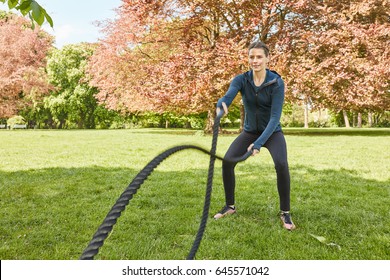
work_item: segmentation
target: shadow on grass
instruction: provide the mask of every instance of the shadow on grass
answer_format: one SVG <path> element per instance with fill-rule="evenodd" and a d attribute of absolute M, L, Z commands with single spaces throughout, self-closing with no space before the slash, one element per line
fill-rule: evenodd
<path fill-rule="evenodd" d="M 277 216 L 278 202 L 273 171 L 266 167 L 260 167 L 260 172 L 254 174 L 249 164 L 241 167 L 241 172 L 250 176 L 241 176 L 238 183 L 239 214 L 231 219 L 216 222 L 210 219 L 206 233 L 197 255 L 197 259 L 390 259 L 390 218 L 388 207 L 390 183 L 364 179 L 352 170 L 314 170 L 304 166 L 291 166 L 293 189 L 292 193 L 293 217 L 299 228 L 291 234 L 281 229 Z M 117 199 L 139 170 L 95 166 L 86 168 L 53 168 L 15 172 L 0 172 L 1 210 L 0 259 L 78 259 L 100 224 Z M 130 203 L 97 257 L 104 259 L 185 259 L 194 240 L 203 207 L 207 170 L 197 169 L 164 172 L 156 169 Z M 221 186 L 220 173 L 216 172 L 210 217 L 223 203 L 223 191 Z M 311 234 L 324 237 L 340 246 L 341 251 L 325 245 L 310 237 Z M 230 235 L 227 241 L 226 232 Z"/>
<path fill-rule="evenodd" d="M 309 129 L 301 128 L 285 128 L 284 126 L 283 131 L 285 135 L 313 136 L 335 136 L 339 135 L 354 136 L 390 136 L 390 128 L 349 128 L 351 129 L 343 128 L 307 128 Z M 132 130 L 132 133 L 139 134 L 154 134 L 181 135 L 212 135 L 207 133 L 205 134 L 203 130 L 187 129 L 171 129 L 151 128 L 149 129 L 136 129 Z M 225 129 L 220 132 L 220 136 L 225 136 L 236 135 L 240 134 L 239 129 Z"/>
<path fill-rule="evenodd" d="M 354 136 L 390 136 L 390 129 L 386 128 L 361 128 L 363 129 L 356 128 L 352 128 L 348 129 L 344 128 L 310 128 L 306 129 L 302 128 L 282 128 L 285 135 L 313 136 L 335 136 L 339 135 Z"/>

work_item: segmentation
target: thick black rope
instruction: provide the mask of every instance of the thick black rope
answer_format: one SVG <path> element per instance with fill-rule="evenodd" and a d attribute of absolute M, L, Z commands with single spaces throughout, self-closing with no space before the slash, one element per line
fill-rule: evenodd
<path fill-rule="evenodd" d="M 210 205 L 215 158 L 223 161 L 234 162 L 238 162 L 243 161 L 251 155 L 251 151 L 239 158 L 231 159 L 225 159 L 216 155 L 216 150 L 219 126 L 220 120 L 224 112 L 221 109 L 221 113 L 217 115 L 213 128 L 212 146 L 210 151 L 194 145 L 182 145 L 171 148 L 158 155 L 141 170 L 120 196 L 103 221 L 94 235 L 87 247 L 83 252 L 80 258 L 82 260 L 92 260 L 97 255 L 99 250 L 103 245 L 105 240 L 113 228 L 121 214 L 129 203 L 133 196 L 147 178 L 160 163 L 173 154 L 184 149 L 195 149 L 210 155 L 210 159 L 204 207 L 199 229 L 187 259 L 190 260 L 194 259 L 196 253 L 199 247 L 206 227 Z"/>

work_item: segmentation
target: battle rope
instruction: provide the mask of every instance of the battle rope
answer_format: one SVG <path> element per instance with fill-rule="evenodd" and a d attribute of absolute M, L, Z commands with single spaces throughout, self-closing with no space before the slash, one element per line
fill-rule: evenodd
<path fill-rule="evenodd" d="M 248 152 L 239 158 L 229 159 L 225 159 L 216 155 L 216 150 L 219 126 L 221 117 L 224 115 L 222 109 L 215 119 L 213 130 L 212 146 L 210 151 L 194 145 L 183 145 L 174 147 L 167 150 L 158 155 L 141 170 L 120 196 L 103 221 L 94 235 L 87 247 L 83 252 L 80 258 L 82 260 L 91 260 L 97 255 L 99 250 L 103 245 L 105 240 L 113 228 L 121 214 L 129 203 L 133 196 L 147 178 L 160 163 L 173 154 L 184 149 L 195 149 L 210 155 L 210 159 L 206 192 L 202 216 L 199 228 L 194 242 L 187 259 L 189 260 L 193 260 L 198 249 L 206 227 L 210 205 L 215 159 L 231 162 L 238 162 L 246 160 L 250 156 L 252 152 Z"/>

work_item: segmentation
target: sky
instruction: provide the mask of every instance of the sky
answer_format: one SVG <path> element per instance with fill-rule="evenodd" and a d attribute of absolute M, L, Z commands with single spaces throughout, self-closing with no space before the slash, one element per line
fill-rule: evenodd
<path fill-rule="evenodd" d="M 120 7 L 122 0 L 36 0 L 47 12 L 52 18 L 55 26 L 52 29 L 48 23 L 43 24 L 43 29 L 49 33 L 55 36 L 55 45 L 57 48 L 61 48 L 65 45 L 83 42 L 97 42 L 99 38 L 103 38 L 104 34 L 99 33 L 99 29 L 94 22 L 109 19 L 114 19 L 116 15 L 114 9 Z M 0 2 L 0 10 L 7 10 L 7 6 Z M 12 11 L 16 13 L 18 11 Z"/>

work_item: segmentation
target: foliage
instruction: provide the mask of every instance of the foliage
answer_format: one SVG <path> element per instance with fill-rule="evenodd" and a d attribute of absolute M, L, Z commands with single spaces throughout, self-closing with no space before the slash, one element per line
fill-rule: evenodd
<path fill-rule="evenodd" d="M 10 118 L 7 121 L 7 126 L 12 128 L 15 124 L 26 124 L 26 123 L 25 119 L 21 116 L 14 116 Z"/>
<path fill-rule="evenodd" d="M 387 128 L 382 136 L 376 135 L 376 130 L 342 129 L 332 130 L 337 137 L 329 137 L 328 129 L 301 129 L 300 132 L 316 131 L 311 135 L 287 135 L 292 188 L 292 216 L 297 226 L 297 231 L 289 232 L 282 229 L 277 215 L 278 205 L 275 171 L 272 160 L 266 149 L 236 167 L 237 181 L 237 215 L 216 222 L 210 217 L 223 206 L 224 198 L 220 161 L 216 163 L 210 215 L 204 237 L 196 257 L 201 260 L 220 259 L 259 260 L 390 260 L 389 244 L 390 218 L 387 214 L 390 179 L 388 168 L 389 149 L 384 149 L 389 143 L 390 132 Z M 0 214 L 1 218 L 0 259 L 23 260 L 77 260 L 111 207 L 137 173 L 155 156 L 167 148 L 184 143 L 195 143 L 206 148 L 210 146 L 211 136 L 196 136 L 193 130 L 182 130 L 180 134 L 171 131 L 154 129 L 144 130 L 128 130 L 27 131 L 0 131 L 3 148 L 0 163 Z M 185 259 L 194 240 L 202 212 L 209 157 L 196 151 L 184 151 L 165 160 L 145 182 L 122 214 L 96 259 L 131 259 L 172 260 Z M 218 154 L 223 155 L 235 137 L 230 135 L 218 138 Z M 325 245 L 312 235 L 326 239 Z M 327 246 L 331 242 L 342 247 Z"/>
<path fill-rule="evenodd" d="M 305 10 L 311 15 L 304 30 L 298 28 L 293 32 L 303 34 L 296 40 L 290 40 L 285 42 L 288 47 L 286 62 L 288 66 L 283 72 L 288 77 L 290 89 L 292 94 L 289 98 L 305 101 L 309 100 L 313 106 L 330 108 L 336 111 L 345 110 L 352 110 L 362 112 L 367 110 L 378 111 L 388 110 L 390 105 L 390 98 L 389 94 L 390 86 L 389 80 L 390 72 L 387 62 L 390 56 L 390 52 L 387 46 L 390 38 L 390 22 L 389 18 L 390 2 L 378 0 L 341 1 L 329 0 L 327 1 L 312 1 L 306 3 Z"/>
<path fill-rule="evenodd" d="M 271 67 L 281 73 L 287 84 L 286 100 L 295 103 L 311 102 L 314 107 L 362 111 L 366 110 L 383 111 L 389 108 L 389 69 L 386 64 L 389 56 L 387 45 L 389 38 L 389 21 L 388 12 L 389 2 L 384 0 L 332 1 L 279 1 L 228 1 L 224 0 L 212 1 L 136 1 L 124 0 L 118 11 L 118 18 L 102 25 L 106 36 L 92 58 L 89 70 L 93 77 L 92 83 L 101 90 L 97 97 L 110 107 L 130 112 L 148 111 L 188 113 L 193 112 L 209 112 L 209 118 L 213 117 L 215 102 L 225 92 L 233 76 L 247 69 L 246 48 L 250 40 L 259 39 L 267 43 L 271 49 Z"/>
<path fill-rule="evenodd" d="M 28 106 L 24 108 L 25 109 L 19 111 L 19 114 L 24 117 L 24 118 L 29 125 L 31 127 L 38 128 L 36 129 L 49 128 L 53 128 L 54 126 L 52 116 L 49 109 L 45 108 L 43 102 L 38 102 L 30 106 Z"/>
<path fill-rule="evenodd" d="M 178 127 L 207 128 L 212 123 L 216 101 L 224 94 L 233 76 L 247 70 L 246 47 L 250 41 L 260 39 L 271 47 L 271 68 L 277 70 L 287 83 L 286 102 L 282 123 L 287 126 L 302 126 L 295 110 L 291 111 L 286 107 L 310 104 L 312 111 L 327 107 L 335 112 L 348 111 L 351 118 L 358 113 L 363 113 L 363 124 L 367 123 L 367 113 L 373 113 L 375 126 L 389 126 L 388 113 L 390 106 L 390 72 L 387 62 L 390 55 L 388 45 L 390 31 L 389 12 L 390 2 L 384 0 L 302 1 L 253 1 L 249 0 L 231 1 L 222 0 L 212 1 L 172 1 L 123 0 L 123 4 L 117 11 L 119 17 L 101 24 L 105 36 L 99 45 L 80 45 L 53 51 L 48 69 L 52 86 L 47 82 L 47 74 L 44 68 L 47 51 L 53 39 L 38 28 L 31 30 L 29 21 L 8 13 L 0 12 L 0 117 L 4 118 L 18 113 L 24 116 L 30 125 L 41 127 L 61 128 L 158 127 Z M 33 17 L 39 15 L 39 25 L 46 14 L 35 0 L 0 0 L 11 8 L 23 10 Z M 222 123 L 225 128 L 239 125 L 240 106 L 238 98 Z M 323 121 L 311 121 L 310 126 L 320 127 L 331 125 Z M 343 125 L 336 117 L 332 124 Z M 43 99 L 51 88 L 51 96 Z"/>
<path fill-rule="evenodd" d="M 283 113 L 281 119 L 281 124 L 285 127 L 303 127 L 304 125 L 304 112 L 302 108 L 298 104 L 294 104 L 286 103 L 283 108 Z"/>
<path fill-rule="evenodd" d="M 45 108 L 49 109 L 52 116 L 60 129 L 67 125 L 76 124 L 77 128 L 95 128 L 95 117 L 94 112 L 97 107 L 95 96 L 97 89 L 89 85 L 88 78 L 85 73 L 85 68 L 88 60 L 94 50 L 94 44 L 83 44 L 68 45 L 59 50 L 53 50 L 48 60 L 47 69 L 50 83 L 56 88 L 49 97 L 45 98 L 44 104 Z"/>
<path fill-rule="evenodd" d="M 108 109 L 101 105 L 97 105 L 97 106 L 94 111 L 94 118 L 95 128 L 100 129 L 106 129 L 111 128 L 114 122 L 120 122 L 125 118 L 122 116 L 117 112 L 112 110 L 108 110 Z"/>
<path fill-rule="evenodd" d="M 92 58 L 90 69 L 94 84 L 100 89 L 99 97 L 102 102 L 107 102 L 111 108 L 125 108 L 130 111 L 144 111 L 175 112 L 187 114 L 193 112 L 214 112 L 216 102 L 226 89 L 232 77 L 246 69 L 246 44 L 257 36 L 274 46 L 278 37 L 287 33 L 285 27 L 293 14 L 291 9 L 283 9 L 283 5 L 277 1 L 264 2 L 260 1 L 220 1 L 163 1 L 154 2 L 138 1 L 125 1 L 118 11 L 119 19 L 107 23 L 104 30 L 108 36 Z"/>
<path fill-rule="evenodd" d="M 41 26 L 45 21 L 49 23 L 52 28 L 53 26 L 53 21 L 49 14 L 46 11 L 42 6 L 40 6 L 38 2 L 33 0 L 0 0 L 0 2 L 4 3 L 8 3 L 9 10 L 14 9 L 15 9 L 21 12 L 24 16 L 28 15 L 31 20 L 32 25 L 33 29 L 35 26 L 34 22 Z"/>
<path fill-rule="evenodd" d="M 47 77 L 44 68 L 46 61 L 46 56 L 52 43 L 52 38 L 45 32 L 37 28 L 33 30 L 28 28 L 29 22 L 24 18 L 8 13 L 1 12 L 0 15 L 0 78 L 0 117 L 5 117 L 13 115 L 22 107 L 39 101 L 48 91 L 50 87 L 47 81 Z"/>
<path fill-rule="evenodd" d="M 229 107 L 229 114 L 223 117 L 225 118 L 221 119 L 221 126 L 224 127 L 231 127 L 229 128 L 236 127 L 234 128 L 240 127 L 240 121 L 241 123 L 240 116 L 240 105 L 234 104 Z"/>
<path fill-rule="evenodd" d="M 384 112 L 380 112 L 372 113 L 372 118 L 373 118 L 371 126 L 369 123 L 368 116 L 368 114 L 364 114 L 362 118 L 362 125 L 368 127 L 390 127 L 390 111 L 386 111 Z M 331 111 L 331 117 L 330 121 L 333 126 L 337 126 L 339 127 L 343 126 L 344 122 L 343 113 L 341 112 L 337 112 Z M 356 124 L 356 119 L 357 115 L 356 112 L 352 111 L 347 111 L 347 114 L 348 118 L 352 120 L 352 125 Z"/>
<path fill-rule="evenodd" d="M 124 116 L 117 116 L 114 123 L 109 128 L 180 128 L 199 129 L 203 129 L 205 125 L 206 114 L 201 114 L 181 115 L 173 113 L 163 113 L 163 114 L 152 112 L 146 112 L 141 114 L 131 114 Z"/>

